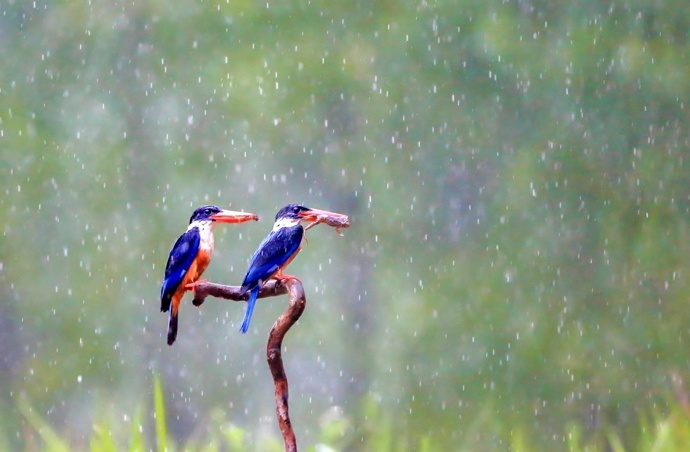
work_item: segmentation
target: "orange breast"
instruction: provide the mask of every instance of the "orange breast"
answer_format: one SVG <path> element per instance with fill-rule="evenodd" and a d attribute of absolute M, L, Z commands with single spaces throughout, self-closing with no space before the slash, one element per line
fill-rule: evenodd
<path fill-rule="evenodd" d="M 186 290 L 185 285 L 195 282 L 200 279 L 201 276 L 208 266 L 210 262 L 211 254 L 208 250 L 201 248 L 197 257 L 192 263 L 189 269 L 185 275 L 182 281 L 176 290 L 172 298 L 172 311 L 173 315 L 177 314 L 179 305 Z"/>

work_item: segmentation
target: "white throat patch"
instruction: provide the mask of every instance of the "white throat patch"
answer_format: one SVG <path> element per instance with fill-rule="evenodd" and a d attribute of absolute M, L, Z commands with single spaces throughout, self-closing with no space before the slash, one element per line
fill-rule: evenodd
<path fill-rule="evenodd" d="M 213 229 L 217 223 L 209 220 L 204 221 L 195 221 L 190 224 L 188 230 L 194 228 L 194 227 L 198 228 L 200 236 L 200 247 L 209 251 L 212 252 L 214 247 L 214 242 Z"/>
<path fill-rule="evenodd" d="M 279 219 L 275 222 L 273 227 L 273 231 L 276 231 L 283 228 L 289 227 L 293 227 L 299 224 L 302 220 L 303 219 L 297 218 L 297 219 L 286 217 L 284 217 Z"/>
<path fill-rule="evenodd" d="M 208 230 L 208 231 L 212 230 L 216 223 L 210 220 L 201 220 L 203 221 L 196 220 L 189 224 L 188 228 L 187 229 L 189 230 L 196 227 L 197 228 L 201 231 L 203 231 Z"/>

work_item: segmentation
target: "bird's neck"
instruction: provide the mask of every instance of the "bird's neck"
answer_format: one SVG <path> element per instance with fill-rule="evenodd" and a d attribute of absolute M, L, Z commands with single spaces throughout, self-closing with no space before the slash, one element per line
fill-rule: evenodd
<path fill-rule="evenodd" d="M 277 220 L 276 220 L 274 224 L 273 229 L 274 232 L 279 230 L 283 228 L 287 228 L 296 226 L 300 224 L 301 220 L 302 219 L 296 218 L 298 219 L 290 218 L 281 218 Z"/>
<path fill-rule="evenodd" d="M 212 252 L 214 247 L 214 238 L 213 229 L 216 223 L 207 221 L 196 221 L 189 224 L 189 229 L 196 228 L 198 229 L 200 236 L 200 247 L 207 250 Z"/>

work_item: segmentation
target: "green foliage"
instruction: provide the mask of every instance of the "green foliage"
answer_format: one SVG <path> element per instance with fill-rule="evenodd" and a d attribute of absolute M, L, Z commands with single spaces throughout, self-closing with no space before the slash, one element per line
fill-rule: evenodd
<path fill-rule="evenodd" d="M 688 2 L 599 1 L 325 2 L 151 2 L 99 4 L 84 2 L 7 3 L 0 14 L 3 63 L 0 79 L 0 371 L 6 394 L 0 431 L 0 449 L 89 447 L 93 449 L 280 448 L 273 420 L 270 380 L 261 355 L 266 333 L 282 306 L 279 300 L 262 303 L 251 335 L 235 334 L 243 306 L 211 300 L 198 310 L 183 302 L 179 340 L 172 348 L 164 344 L 165 316 L 159 313 L 158 292 L 167 253 L 195 205 L 209 202 L 260 213 L 262 223 L 217 229 L 217 252 L 205 278 L 237 285 L 249 257 L 281 204 L 294 201 L 351 214 L 352 224 L 343 240 L 322 226 L 310 231 L 309 242 L 289 270 L 303 279 L 308 291 L 308 310 L 285 342 L 293 421 L 302 443 L 340 449 L 471 449 L 670 450 L 687 437 L 683 413 L 661 395 L 673 392 L 676 375 L 688 381 L 690 237 L 690 51 Z M 11 434 L 29 424 L 30 438 Z"/>
<path fill-rule="evenodd" d="M 168 450 L 168 442 L 167 423 L 165 411 L 165 407 L 163 397 L 162 385 L 158 376 L 156 376 L 154 380 L 154 406 L 155 428 L 157 444 L 157 448 L 159 452 L 163 452 Z"/>
<path fill-rule="evenodd" d="M 564 450 L 572 452 L 609 450 L 622 452 L 626 450 L 653 451 L 657 452 L 682 450 L 690 439 L 690 417 L 686 409 L 676 403 L 672 403 L 670 411 L 663 413 L 658 410 L 642 413 L 638 419 L 639 434 L 636 441 L 625 446 L 620 436 L 611 429 L 605 436 L 588 438 L 580 425 L 572 422 L 563 432 Z M 333 416 L 321 425 L 318 445 L 303 447 L 311 451 L 345 450 L 361 448 L 382 451 L 415 449 L 423 452 L 437 450 L 440 446 L 435 438 L 426 435 L 416 439 L 396 433 L 392 420 L 382 413 L 378 402 L 372 398 L 364 399 L 362 416 L 368 423 L 366 430 L 361 432 L 352 431 L 350 422 L 340 416 Z M 237 451 L 252 448 L 243 429 L 227 421 L 224 414 L 217 411 L 211 416 L 206 435 L 197 437 L 183 446 L 175 446 L 166 433 L 165 411 L 161 382 L 155 378 L 153 399 L 155 431 L 153 443 L 164 450 L 199 450 L 211 452 L 221 450 Z M 455 450 L 502 450 L 508 447 L 515 452 L 535 450 L 535 442 L 526 429 L 518 424 L 511 426 L 501 425 L 489 416 L 480 415 L 467 438 L 476 437 L 477 441 L 468 440 L 456 445 Z M 124 450 L 138 451 L 151 449 L 142 433 L 141 415 L 137 414 L 129 437 L 112 419 L 95 425 L 87 440 L 91 451 Z M 19 398 L 16 405 L 30 427 L 24 434 L 37 434 L 41 441 L 40 449 L 54 451 L 73 450 L 70 441 L 62 438 L 41 416 L 37 414 L 27 400 Z M 481 433 L 487 429 L 508 428 L 494 438 L 495 444 L 491 446 L 480 439 Z M 257 449 L 282 451 L 282 442 L 277 438 L 265 438 Z"/>
<path fill-rule="evenodd" d="M 32 429 L 39 437 L 45 448 L 45 449 L 58 452 L 66 452 L 70 450 L 69 443 L 63 439 L 57 431 L 37 413 L 31 405 L 25 398 L 22 397 L 17 400 L 17 408 Z"/>

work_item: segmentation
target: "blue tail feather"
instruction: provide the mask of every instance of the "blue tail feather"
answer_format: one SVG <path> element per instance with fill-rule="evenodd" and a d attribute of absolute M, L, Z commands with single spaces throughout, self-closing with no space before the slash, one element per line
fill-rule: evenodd
<path fill-rule="evenodd" d="M 251 290 L 249 299 L 247 303 L 247 306 L 242 324 L 240 330 L 243 334 L 247 332 L 251 319 L 255 305 L 260 289 L 261 288 L 257 286 L 257 287 Z"/>

